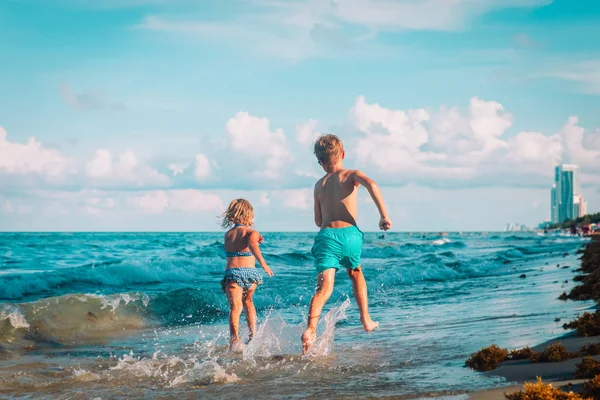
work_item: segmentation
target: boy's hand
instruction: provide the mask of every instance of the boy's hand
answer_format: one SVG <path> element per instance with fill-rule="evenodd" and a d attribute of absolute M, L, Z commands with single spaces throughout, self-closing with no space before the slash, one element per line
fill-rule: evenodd
<path fill-rule="evenodd" d="M 270 269 L 268 265 L 267 266 L 266 264 L 262 266 L 263 270 L 266 272 L 269 277 L 273 277 L 274 275 L 274 274 L 271 269 Z"/>
<path fill-rule="evenodd" d="M 380 220 L 379 225 L 380 230 L 382 230 L 386 231 L 390 229 L 392 225 L 392 223 L 390 219 L 386 217 L 382 217 Z"/>

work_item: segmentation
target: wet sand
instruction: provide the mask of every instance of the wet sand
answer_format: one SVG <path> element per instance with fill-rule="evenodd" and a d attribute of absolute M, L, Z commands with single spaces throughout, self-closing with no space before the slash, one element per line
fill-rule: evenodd
<path fill-rule="evenodd" d="M 583 358 L 579 357 L 560 362 L 538 363 L 532 363 L 528 360 L 510 361 L 505 362 L 495 370 L 485 373 L 490 376 L 498 376 L 515 385 L 500 388 L 470 393 L 469 398 L 475 400 L 496 400 L 505 399 L 505 393 L 510 393 L 522 390 L 524 382 L 535 382 L 538 376 L 546 383 L 550 383 L 555 387 L 566 387 L 567 391 L 579 392 L 585 380 L 578 380 L 573 378 L 576 366 Z M 597 287 L 600 274 L 600 237 L 596 236 L 585 248 L 582 258 L 582 270 L 587 277 L 582 284 L 575 287 L 571 293 L 593 293 L 592 297 L 598 301 L 598 294 L 593 290 Z M 583 345 L 600 342 L 600 336 L 582 337 L 578 336 L 572 331 L 564 335 L 531 348 L 537 352 L 542 351 L 550 345 L 556 343 L 562 343 L 569 352 L 577 352 Z M 600 361 L 600 356 L 592 356 L 596 360 Z M 578 298 L 569 294 L 570 298 L 577 300 Z M 582 297 L 581 300 L 589 298 Z"/>

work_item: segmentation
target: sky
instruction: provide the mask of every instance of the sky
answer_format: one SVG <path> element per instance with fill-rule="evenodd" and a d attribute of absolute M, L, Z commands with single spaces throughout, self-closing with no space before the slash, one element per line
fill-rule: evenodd
<path fill-rule="evenodd" d="M 507 222 L 534 225 L 548 218 L 554 164 L 580 164 L 582 189 L 590 212 L 600 212 L 600 40 L 600 2 L 592 0 L 280 0 L 0 0 L 0 231 L 219 231 L 218 218 L 232 199 L 244 196 L 254 204 L 257 229 L 268 231 L 313 231 L 312 188 L 323 172 L 312 154 L 312 143 L 321 132 L 335 133 L 345 142 L 346 167 L 361 169 L 380 184 L 395 231 L 502 231 Z M 366 190 L 360 189 L 358 222 L 364 231 L 377 230 L 378 214 Z"/>

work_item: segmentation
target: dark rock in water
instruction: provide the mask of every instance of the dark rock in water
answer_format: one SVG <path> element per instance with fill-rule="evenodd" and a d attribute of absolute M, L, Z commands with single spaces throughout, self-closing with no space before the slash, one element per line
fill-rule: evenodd
<path fill-rule="evenodd" d="M 511 261 L 509 260 L 505 260 L 504 259 L 503 264 L 511 264 Z"/>
<path fill-rule="evenodd" d="M 553 281 L 553 283 L 558 283 L 558 281 Z"/>
<path fill-rule="evenodd" d="M 383 234 L 382 234 L 378 236 L 378 239 L 385 239 L 385 235 Z"/>
<path fill-rule="evenodd" d="M 557 267 L 560 267 L 560 264 L 557 264 Z"/>
<path fill-rule="evenodd" d="M 569 280 L 565 280 L 564 283 L 569 283 Z"/>
<path fill-rule="evenodd" d="M 564 292 L 557 298 L 560 300 L 567 300 L 568 298 L 568 296 L 566 292 Z"/>
<path fill-rule="evenodd" d="M 560 322 L 561 320 L 561 318 L 555 318 L 554 321 L 556 322 Z"/>
<path fill-rule="evenodd" d="M 549 265 L 549 262 L 546 262 L 545 265 Z"/>
<path fill-rule="evenodd" d="M 571 267 L 568 266 L 567 266 L 560 267 L 563 269 L 567 269 Z"/>
<path fill-rule="evenodd" d="M 568 255 L 568 253 L 564 253 L 563 256 L 563 257 L 567 257 Z"/>
<path fill-rule="evenodd" d="M 526 278 L 526 274 L 522 274 L 518 277 L 521 278 L 523 278 L 521 279 Z"/>

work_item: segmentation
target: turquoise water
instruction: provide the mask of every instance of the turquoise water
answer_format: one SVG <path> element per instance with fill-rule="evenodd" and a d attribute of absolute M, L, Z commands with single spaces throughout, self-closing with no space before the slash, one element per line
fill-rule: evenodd
<path fill-rule="evenodd" d="M 557 296 L 572 285 L 573 270 L 579 266 L 575 252 L 585 243 L 584 239 L 533 234 L 453 234 L 443 237 L 434 234 L 366 233 L 363 260 L 373 318 L 381 323 L 381 329 L 369 335 L 362 331 L 347 275 L 338 272 L 334 293 L 325 310 L 329 312 L 320 325 L 317 358 L 302 359 L 299 338 L 306 322 L 307 306 L 316 283 L 310 250 L 314 233 L 267 233 L 261 249 L 276 276 L 266 280 L 254 296 L 261 325 L 256 339 L 248 345 L 242 355 L 228 354 L 227 305 L 219 284 L 224 268 L 221 233 L 140 233 L 13 234 L 0 234 L 0 394 L 18 397 L 155 398 L 184 394 L 214 398 L 263 398 L 393 396 L 419 396 L 437 393 L 457 393 L 505 384 L 500 378 L 480 374 L 462 367 L 469 354 L 491 343 L 509 347 L 533 345 L 564 333 L 560 325 L 590 304 L 558 301 Z"/>

